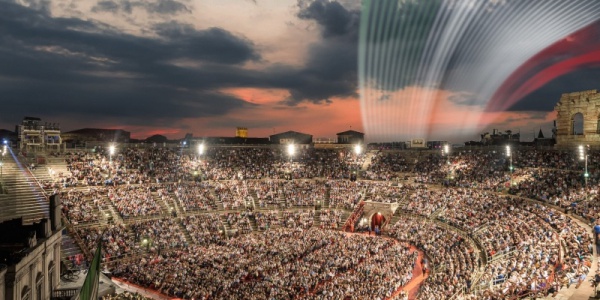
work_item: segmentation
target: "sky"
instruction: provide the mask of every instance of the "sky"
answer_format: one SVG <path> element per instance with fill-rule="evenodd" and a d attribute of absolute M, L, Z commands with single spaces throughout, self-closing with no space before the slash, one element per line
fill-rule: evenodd
<path fill-rule="evenodd" d="M 261 137 L 290 130 L 312 134 L 316 138 L 334 138 L 336 133 L 350 129 L 365 132 L 367 141 L 399 141 L 414 138 L 442 139 L 459 142 L 479 139 L 479 134 L 492 129 L 519 131 L 525 136 L 542 129 L 549 136 L 554 117 L 553 108 L 562 93 L 600 88 L 600 2 L 594 0 L 540 1 L 474 0 L 384 0 L 378 1 L 328 0 L 0 0 L 0 128 L 12 129 L 26 116 L 41 117 L 45 122 L 60 123 L 63 131 L 85 128 L 117 128 L 130 131 L 133 138 L 143 138 L 159 133 L 170 138 L 182 138 L 187 132 L 199 136 L 234 136 L 236 126 L 248 127 L 250 136 Z"/>

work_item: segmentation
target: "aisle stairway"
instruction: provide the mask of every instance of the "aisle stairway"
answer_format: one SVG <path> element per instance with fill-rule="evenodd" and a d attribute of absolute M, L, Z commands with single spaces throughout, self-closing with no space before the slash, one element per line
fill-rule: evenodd
<path fill-rule="evenodd" d="M 61 245 L 61 260 L 65 262 L 69 268 L 77 268 L 72 262 L 69 258 L 70 256 L 79 255 L 83 255 L 82 251 L 75 241 L 66 233 L 66 230 L 63 230 L 62 240 Z"/>
<path fill-rule="evenodd" d="M 253 231 L 258 231 L 258 227 L 255 215 L 253 214 L 252 214 L 248 216 L 248 219 L 250 222 L 251 227 Z"/>
<path fill-rule="evenodd" d="M 313 227 L 318 228 L 320 227 L 321 223 L 320 214 L 321 216 L 321 211 L 319 210 L 315 210 L 314 212 L 313 223 Z"/>
<path fill-rule="evenodd" d="M 195 242 L 194 240 L 188 231 L 185 227 L 182 222 L 182 218 L 177 218 L 176 223 L 178 224 L 182 231 L 185 237 L 186 241 L 188 245 L 195 244 Z"/>

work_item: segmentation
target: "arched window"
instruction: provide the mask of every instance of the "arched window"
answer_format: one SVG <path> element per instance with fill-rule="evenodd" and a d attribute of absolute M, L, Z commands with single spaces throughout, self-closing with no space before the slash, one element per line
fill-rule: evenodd
<path fill-rule="evenodd" d="M 43 298 L 43 276 L 41 272 L 40 271 L 37 275 L 36 280 L 36 287 L 35 296 L 36 294 L 35 300 L 42 300 Z"/>
<path fill-rule="evenodd" d="M 51 261 L 50 262 L 48 265 L 48 281 L 50 293 L 52 293 L 54 288 L 54 263 L 55 262 Z"/>
<path fill-rule="evenodd" d="M 21 300 L 30 300 L 30 288 L 27 286 L 26 286 L 22 289 L 21 296 Z"/>
<path fill-rule="evenodd" d="M 571 130 L 572 135 L 583 135 L 583 114 L 581 113 L 577 113 L 573 115 L 572 120 L 572 132 Z"/>

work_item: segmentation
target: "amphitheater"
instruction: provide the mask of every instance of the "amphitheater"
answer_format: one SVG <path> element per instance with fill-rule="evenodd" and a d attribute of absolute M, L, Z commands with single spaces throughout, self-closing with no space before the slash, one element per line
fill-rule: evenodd
<path fill-rule="evenodd" d="M 103 269 L 129 293 L 105 297 L 109 299 L 151 298 L 162 299 L 591 299 L 595 294 L 590 282 L 597 269 L 595 240 L 592 229 L 599 215 L 598 187 L 600 176 L 596 168 L 600 152 L 589 152 L 589 179 L 584 182 L 582 166 L 575 151 L 558 150 L 512 149 L 513 173 L 503 148 L 454 149 L 449 157 L 437 151 L 398 151 L 370 149 L 356 155 L 351 149 L 301 149 L 291 158 L 282 147 L 207 147 L 202 156 L 191 148 L 169 148 L 119 145 L 113 156 L 105 149 L 68 151 L 44 156 L 45 164 L 29 169 L 30 159 L 14 149 L 5 157 L 3 168 L 4 188 L 18 197 L 14 211 L 2 210 L 0 216 L 3 221 L 17 214 L 32 222 L 48 215 L 47 207 L 39 204 L 55 193 L 61 196 L 65 225 L 61 254 L 65 269 L 85 268 L 100 238 L 103 243 Z M 358 181 L 349 180 L 351 173 L 358 172 Z"/>

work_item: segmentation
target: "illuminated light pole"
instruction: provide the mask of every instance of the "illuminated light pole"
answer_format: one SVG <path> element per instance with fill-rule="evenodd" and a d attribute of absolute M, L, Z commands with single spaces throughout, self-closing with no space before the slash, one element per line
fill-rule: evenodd
<path fill-rule="evenodd" d="M 362 146 L 360 144 L 356 144 L 354 147 L 354 151 L 357 156 L 361 154 L 362 152 Z"/>
<path fill-rule="evenodd" d="M 289 176 L 288 180 L 291 180 L 292 178 L 292 172 L 293 156 L 295 155 L 296 149 L 295 145 L 293 144 L 288 144 L 287 147 L 287 153 L 289 157 L 290 161 L 290 167 L 288 176 Z"/>
<path fill-rule="evenodd" d="M 205 149 L 205 145 L 203 143 L 198 145 L 198 162 L 199 160 L 198 166 L 195 172 L 194 171 L 194 176 L 197 181 L 199 174 L 198 170 L 201 168 L 200 163 L 201 165 L 201 161 L 200 157 L 204 154 Z"/>
<path fill-rule="evenodd" d="M 146 251 L 149 252 L 150 252 L 150 247 L 152 243 L 152 241 L 147 237 L 145 237 L 142 241 L 142 246 L 145 246 L 146 247 Z"/>
<path fill-rule="evenodd" d="M 115 145 L 113 144 L 112 143 L 109 147 L 109 177 L 111 176 L 112 158 L 115 152 Z"/>
<path fill-rule="evenodd" d="M 510 166 L 509 164 L 510 176 L 510 182 L 511 188 L 513 185 L 513 171 L 512 154 L 510 146 L 511 145 L 507 145 L 506 148 L 506 154 L 508 158 L 509 156 Z"/>
<path fill-rule="evenodd" d="M 447 164 L 449 169 L 447 177 L 449 178 L 447 179 L 451 179 L 452 175 L 451 177 L 452 172 L 450 160 L 450 146 L 447 144 L 445 144 L 442 151 L 445 155 L 447 159 Z"/>
<path fill-rule="evenodd" d="M 110 161 L 108 162 L 112 163 L 112 156 L 114 155 L 115 151 L 115 146 L 111 144 L 109 147 L 109 155 Z"/>
<path fill-rule="evenodd" d="M 588 154 L 586 150 L 588 150 L 586 148 L 590 146 L 585 147 L 582 145 L 580 145 L 579 148 L 579 154 L 580 160 L 584 160 L 585 163 L 584 168 L 584 176 L 585 184 L 587 187 L 589 174 L 588 171 Z"/>

